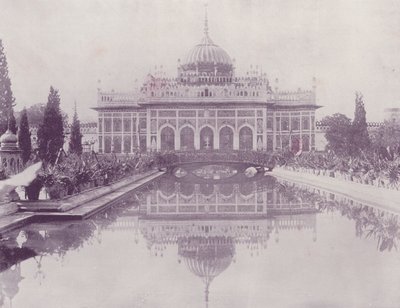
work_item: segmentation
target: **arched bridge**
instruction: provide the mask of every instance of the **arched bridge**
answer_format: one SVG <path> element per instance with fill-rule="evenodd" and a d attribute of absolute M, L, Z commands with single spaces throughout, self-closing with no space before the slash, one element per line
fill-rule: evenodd
<path fill-rule="evenodd" d="M 230 161 L 214 161 L 212 162 L 188 162 L 171 165 L 168 171 L 176 177 L 177 181 L 192 182 L 200 183 L 205 182 L 209 183 L 212 182 L 218 182 L 223 181 L 224 183 L 235 182 L 242 182 L 264 174 L 264 167 L 256 164 L 247 163 Z"/>
<path fill-rule="evenodd" d="M 162 153 L 158 153 L 158 162 L 160 166 L 169 167 L 185 163 L 218 163 L 222 162 L 227 163 L 239 163 L 246 164 L 249 166 L 260 166 L 267 167 L 271 169 L 274 167 L 276 158 L 273 153 L 269 153 L 264 151 L 236 150 L 222 151 L 224 150 L 197 150 L 195 151 L 178 151 Z"/>

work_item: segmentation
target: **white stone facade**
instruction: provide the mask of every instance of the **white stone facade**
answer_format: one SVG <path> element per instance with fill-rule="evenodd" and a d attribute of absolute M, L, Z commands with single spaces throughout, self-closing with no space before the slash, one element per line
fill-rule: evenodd
<path fill-rule="evenodd" d="M 315 87 L 307 91 L 300 90 L 289 92 L 279 90 L 277 79 L 273 90 L 265 74 L 257 67 L 251 68 L 244 77 L 235 77 L 234 63 L 223 49 L 212 42 L 208 35 L 208 27 L 206 22 L 203 40 L 190 51 L 183 62 L 178 61 L 178 77 L 168 78 L 161 72 L 148 75 L 139 91 L 126 93 L 106 92 L 99 89 L 97 105 L 94 109 L 98 111 L 98 148 L 101 153 L 132 153 L 138 150 L 146 151 L 234 149 L 271 151 L 288 147 L 293 151 L 309 151 L 315 149 L 315 110 L 320 107 L 315 104 Z"/>

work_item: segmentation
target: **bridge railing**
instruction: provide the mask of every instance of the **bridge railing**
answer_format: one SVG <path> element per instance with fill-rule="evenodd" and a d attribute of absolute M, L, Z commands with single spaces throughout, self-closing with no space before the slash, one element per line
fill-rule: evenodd
<path fill-rule="evenodd" d="M 225 161 L 230 162 L 237 162 L 255 164 L 268 167 L 274 167 L 276 159 L 275 154 L 261 151 L 229 150 L 231 151 L 215 150 L 196 150 L 194 151 L 174 151 L 159 153 L 156 154 L 159 166 L 169 166 L 182 163 L 209 162 L 221 162 Z"/>

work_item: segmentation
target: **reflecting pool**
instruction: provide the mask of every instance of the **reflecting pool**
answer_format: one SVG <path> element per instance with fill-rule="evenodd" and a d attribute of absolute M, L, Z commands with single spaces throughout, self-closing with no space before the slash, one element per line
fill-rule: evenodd
<path fill-rule="evenodd" d="M 398 216 L 357 203 L 351 200 L 300 187 L 288 182 L 279 181 L 270 176 L 263 176 L 238 183 L 221 181 L 209 183 L 184 181 L 174 176 L 164 176 L 138 191 L 115 203 L 106 211 L 89 220 L 51 223 L 33 224 L 3 235 L 0 244 L 0 307 L 229 307 L 400 307 L 400 256 L 397 250 L 400 228 Z"/>

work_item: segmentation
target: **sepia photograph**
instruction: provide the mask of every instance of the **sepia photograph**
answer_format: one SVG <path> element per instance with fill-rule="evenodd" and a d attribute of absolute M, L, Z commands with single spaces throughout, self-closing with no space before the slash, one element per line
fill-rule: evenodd
<path fill-rule="evenodd" d="M 400 1 L 387 0 L 0 0 L 0 308 L 324 308 L 400 308 Z"/>

